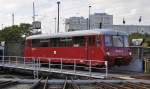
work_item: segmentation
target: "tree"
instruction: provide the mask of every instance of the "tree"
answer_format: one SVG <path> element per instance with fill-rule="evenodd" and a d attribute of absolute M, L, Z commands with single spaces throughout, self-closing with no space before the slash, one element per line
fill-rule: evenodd
<path fill-rule="evenodd" d="M 145 41 L 142 43 L 147 43 L 149 47 L 150 45 L 150 35 L 146 33 L 145 34 L 137 33 L 131 33 L 133 34 L 129 35 L 129 42 L 130 46 L 132 43 L 132 39 L 143 39 Z"/>
<path fill-rule="evenodd" d="M 132 43 L 132 39 L 138 39 L 143 38 L 143 35 L 140 33 L 131 33 L 133 34 L 129 35 L 129 42 L 130 46 Z"/>
<path fill-rule="evenodd" d="M 15 25 L 8 27 L 6 27 L 2 30 L 0 30 L 0 41 L 8 41 L 6 42 L 13 41 L 22 41 L 26 38 L 25 37 L 30 35 L 31 33 L 31 24 L 22 23 L 19 25 Z"/>

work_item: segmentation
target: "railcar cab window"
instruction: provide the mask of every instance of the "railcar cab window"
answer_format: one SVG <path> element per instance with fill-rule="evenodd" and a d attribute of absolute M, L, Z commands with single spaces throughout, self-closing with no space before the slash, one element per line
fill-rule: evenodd
<path fill-rule="evenodd" d="M 124 47 L 128 47 L 129 46 L 128 37 L 129 36 L 124 36 Z"/>
<path fill-rule="evenodd" d="M 128 47 L 128 36 L 120 35 L 115 35 L 111 36 L 105 36 L 105 45 L 108 47 L 113 47 L 111 46 L 116 47 Z"/>
<path fill-rule="evenodd" d="M 123 36 L 112 36 L 113 38 L 113 46 L 116 47 L 124 47 L 124 40 Z"/>
<path fill-rule="evenodd" d="M 113 43 L 112 41 L 112 37 L 110 35 L 106 35 L 105 38 L 105 45 L 109 47 L 113 46 L 112 42 Z"/>

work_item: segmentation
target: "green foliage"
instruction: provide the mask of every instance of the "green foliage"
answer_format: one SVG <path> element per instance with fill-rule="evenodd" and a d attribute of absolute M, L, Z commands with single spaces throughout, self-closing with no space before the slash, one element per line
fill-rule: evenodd
<path fill-rule="evenodd" d="M 131 44 L 133 38 L 134 39 L 142 39 L 140 38 L 144 39 L 144 42 L 148 43 L 149 47 L 150 45 L 150 34 L 144 33 L 146 34 L 136 33 L 131 33 L 133 34 L 129 35 L 129 44 Z"/>
<path fill-rule="evenodd" d="M 143 35 L 140 33 L 131 33 L 133 34 L 129 35 L 129 43 L 133 42 L 132 41 L 132 39 L 138 39 L 143 38 Z"/>
<path fill-rule="evenodd" d="M 23 23 L 19 25 L 9 26 L 11 27 L 6 27 L 2 30 L 0 30 L 0 41 L 8 41 L 6 42 L 13 41 L 22 41 L 26 38 L 25 37 L 31 34 L 31 25 L 29 24 Z"/>

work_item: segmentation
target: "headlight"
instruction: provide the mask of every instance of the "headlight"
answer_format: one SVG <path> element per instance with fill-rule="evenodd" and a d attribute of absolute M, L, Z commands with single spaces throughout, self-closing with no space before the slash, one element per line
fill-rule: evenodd
<path fill-rule="evenodd" d="M 132 54 L 132 52 L 129 52 L 130 57 Z"/>
<path fill-rule="evenodd" d="M 110 56 L 110 53 L 108 52 L 105 53 L 107 54 L 105 55 Z"/>

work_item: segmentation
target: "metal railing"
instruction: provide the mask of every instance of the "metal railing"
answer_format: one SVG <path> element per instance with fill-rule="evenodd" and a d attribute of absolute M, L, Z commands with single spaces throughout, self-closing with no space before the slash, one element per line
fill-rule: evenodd
<path fill-rule="evenodd" d="M 69 60 L 71 59 L 55 58 L 48 58 L 40 57 L 36 58 L 32 57 L 27 57 L 11 56 L 0 56 L 0 64 L 4 66 L 11 66 L 27 69 L 32 69 L 33 71 L 34 78 L 39 78 L 39 71 L 47 70 L 45 71 L 50 72 L 64 73 L 67 74 L 83 76 L 99 78 L 103 77 L 107 77 L 108 75 L 108 62 L 106 61 L 90 60 L 77 59 L 73 59 Z M 97 67 L 93 66 L 93 63 L 96 63 L 103 64 L 103 67 Z M 84 66 L 86 65 L 78 65 L 77 61 L 78 62 L 82 60 L 88 65 Z M 43 62 L 40 60 L 48 60 L 48 62 Z M 72 63 L 68 65 L 69 64 L 67 64 L 63 62 L 68 62 L 67 61 Z M 40 65 L 48 65 L 48 67 L 44 67 Z M 99 72 L 92 71 L 95 70 Z M 83 69 L 85 70 L 80 70 Z M 66 68 L 67 66 L 67 70 Z"/>

